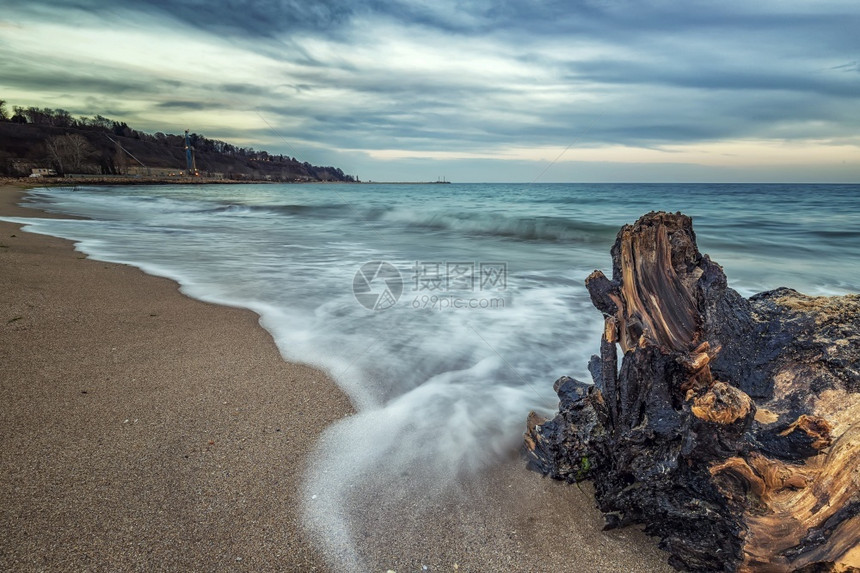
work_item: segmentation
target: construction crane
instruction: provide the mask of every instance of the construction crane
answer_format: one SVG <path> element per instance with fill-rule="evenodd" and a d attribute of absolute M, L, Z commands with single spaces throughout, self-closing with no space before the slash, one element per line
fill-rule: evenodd
<path fill-rule="evenodd" d="M 196 160 L 193 149 L 190 144 L 189 132 L 186 128 L 185 133 L 185 145 L 187 168 L 187 174 L 190 176 L 200 176 L 196 166 Z"/>
<path fill-rule="evenodd" d="M 111 141 L 115 144 L 118 150 L 117 155 L 121 151 L 133 159 L 144 168 L 148 171 L 149 169 L 145 164 L 123 147 L 120 142 L 114 139 L 105 133 L 104 135 Z"/>

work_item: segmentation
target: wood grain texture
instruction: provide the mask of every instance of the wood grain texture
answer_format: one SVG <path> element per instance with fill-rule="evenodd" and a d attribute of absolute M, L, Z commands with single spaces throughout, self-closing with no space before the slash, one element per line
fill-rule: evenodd
<path fill-rule="evenodd" d="M 860 296 L 808 297 L 785 287 L 745 299 L 728 287 L 722 268 L 698 251 L 690 217 L 681 214 L 651 213 L 621 229 L 612 250 L 612 280 L 597 270 L 585 281 L 595 307 L 607 318 L 599 352 L 589 363 L 593 386 L 564 376 L 555 386 L 561 400 L 558 413 L 552 421 L 530 415 L 524 444 L 531 468 L 570 482 L 593 479 L 597 500 L 609 527 L 644 522 L 647 532 L 658 535 L 675 568 L 699 571 L 849 571 L 860 566 L 860 331 Z"/>

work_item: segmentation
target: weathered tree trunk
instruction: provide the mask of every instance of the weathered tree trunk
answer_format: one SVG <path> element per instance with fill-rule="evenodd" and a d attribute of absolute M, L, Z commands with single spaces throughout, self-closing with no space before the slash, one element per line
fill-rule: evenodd
<path fill-rule="evenodd" d="M 598 503 L 610 527 L 643 522 L 648 532 L 659 536 L 675 568 L 699 571 L 848 571 L 860 564 L 860 295 L 812 298 L 784 288 L 745 299 L 727 286 L 723 269 L 698 251 L 690 218 L 681 214 L 651 213 L 621 230 L 612 249 L 612 281 L 597 270 L 585 281 L 594 304 L 606 317 L 600 352 L 589 364 L 593 386 L 565 377 L 555 383 L 560 400 L 559 413 L 550 421 L 531 413 L 524 442 L 531 466 L 559 480 L 593 479 Z M 623 353 L 619 369 L 616 347 Z"/>

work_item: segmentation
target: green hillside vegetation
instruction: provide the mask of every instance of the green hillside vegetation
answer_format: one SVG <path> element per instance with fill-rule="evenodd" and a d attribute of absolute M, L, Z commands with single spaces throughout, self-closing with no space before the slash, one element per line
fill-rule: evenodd
<path fill-rule="evenodd" d="M 126 124 L 98 115 L 91 117 L 74 117 L 63 109 L 13 106 L 11 112 L 4 101 L 0 99 L 0 175 L 15 177 L 29 176 L 33 168 L 53 169 L 58 175 L 81 174 L 97 175 L 178 176 L 186 173 L 185 135 L 159 133 L 151 134 L 135 130 Z M 240 180 L 301 181 L 356 181 L 353 176 L 344 174 L 340 168 L 315 166 L 291 157 L 241 147 L 193 133 L 189 137 L 200 176 Z"/>

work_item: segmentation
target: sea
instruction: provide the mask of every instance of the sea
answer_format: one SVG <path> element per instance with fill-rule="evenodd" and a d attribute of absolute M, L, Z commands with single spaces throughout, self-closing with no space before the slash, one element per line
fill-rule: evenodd
<path fill-rule="evenodd" d="M 785 285 L 814 296 L 860 292 L 860 185 L 771 184 L 450 184 L 281 184 L 52 187 L 30 190 L 24 204 L 55 213 L 81 216 L 87 219 L 19 219 L 28 231 L 72 239 L 89 258 L 136 266 L 151 274 L 175 279 L 188 297 L 254 310 L 286 359 L 311 364 L 328 372 L 353 403 L 358 413 L 330 427 L 317 446 L 304 487 L 306 525 L 346 563 L 355 557 L 361 518 L 351 511 L 356 493 L 427 499 L 517 453 L 529 410 L 549 415 L 558 407 L 552 383 L 563 374 L 589 381 L 586 365 L 598 348 L 603 318 L 591 303 L 583 281 L 595 268 L 611 274 L 610 249 L 620 227 L 655 209 L 691 215 L 700 250 L 724 267 L 730 286 L 746 296 Z"/>

